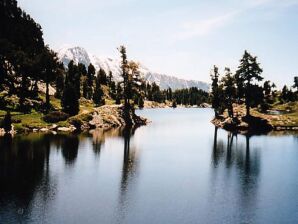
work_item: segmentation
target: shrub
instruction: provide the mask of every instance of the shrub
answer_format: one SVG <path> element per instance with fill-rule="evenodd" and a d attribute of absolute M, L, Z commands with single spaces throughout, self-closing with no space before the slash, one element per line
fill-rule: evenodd
<path fill-rule="evenodd" d="M 3 125 L 3 127 L 6 133 L 10 132 L 12 128 L 11 126 L 12 122 L 11 119 L 11 115 L 9 111 L 8 111 L 5 116 L 2 123 Z"/>
<path fill-rule="evenodd" d="M 83 121 L 82 120 L 78 118 L 73 117 L 69 119 L 69 123 L 73 125 L 77 130 L 81 130 L 81 126 L 83 125 Z"/>
<path fill-rule="evenodd" d="M 176 108 L 177 107 L 177 103 L 176 100 L 173 100 L 172 105 L 173 108 Z"/>
<path fill-rule="evenodd" d="M 69 116 L 68 114 L 61 111 L 54 111 L 49 113 L 43 117 L 43 120 L 48 123 L 56 123 L 58 122 L 67 120 Z"/>

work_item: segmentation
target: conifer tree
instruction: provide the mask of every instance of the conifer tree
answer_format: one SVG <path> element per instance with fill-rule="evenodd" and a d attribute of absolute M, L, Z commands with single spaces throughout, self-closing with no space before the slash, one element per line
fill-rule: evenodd
<path fill-rule="evenodd" d="M 96 83 L 95 90 L 93 96 L 93 100 L 96 106 L 99 106 L 104 104 L 104 100 L 103 98 L 104 94 L 102 89 L 101 86 L 101 77 L 99 76 L 98 75 L 96 79 Z"/>
<path fill-rule="evenodd" d="M 104 71 L 101 67 L 100 69 L 97 76 L 99 77 L 99 80 L 102 85 L 107 85 L 107 76 L 105 70 Z"/>
<path fill-rule="evenodd" d="M 80 84 L 81 74 L 78 65 L 75 64 L 73 60 L 71 60 L 68 65 L 68 79 L 69 81 L 72 85 L 74 87 L 77 98 L 80 98 L 81 95 L 80 90 Z"/>
<path fill-rule="evenodd" d="M 42 53 L 41 56 L 40 62 L 43 69 L 42 70 L 42 78 L 46 85 L 46 101 L 45 103 L 46 107 L 46 111 L 48 114 L 50 107 L 50 103 L 49 88 L 50 82 L 53 82 L 56 78 L 57 72 L 59 65 L 57 56 L 55 52 L 46 47 Z"/>
<path fill-rule="evenodd" d="M 213 69 L 211 72 L 211 81 L 212 79 L 211 90 L 212 106 L 213 108 L 215 113 L 215 117 L 217 117 L 222 113 L 221 104 L 221 98 L 219 84 L 219 76 L 218 67 L 214 65 Z"/>
<path fill-rule="evenodd" d="M 116 92 L 116 97 L 115 101 L 116 99 L 116 104 L 121 104 L 121 101 L 122 97 L 121 97 L 123 94 L 123 90 L 121 86 L 121 83 L 119 82 L 117 83 Z"/>
<path fill-rule="evenodd" d="M 241 86 L 242 89 L 243 87 L 246 109 L 246 115 L 250 117 L 250 108 L 251 108 L 254 97 L 255 92 L 253 92 L 253 89 L 255 89 L 253 82 L 258 82 L 263 80 L 263 78 L 261 75 L 262 71 L 263 71 L 260 67 L 259 63 L 257 61 L 257 57 L 254 57 L 251 55 L 246 51 L 245 51 L 243 56 L 241 60 L 240 59 L 240 64 L 237 71 L 236 72 L 236 76 L 238 80 L 239 84 L 241 81 L 241 85 L 237 87 L 239 88 Z"/>
<path fill-rule="evenodd" d="M 120 48 L 118 49 L 121 55 L 121 67 L 122 73 L 121 75 L 123 79 L 123 92 L 124 106 L 126 109 L 130 109 L 130 105 L 129 101 L 131 96 L 130 95 L 131 88 L 128 71 L 128 62 L 127 57 L 126 50 L 125 46 L 120 46 Z"/>
<path fill-rule="evenodd" d="M 236 98 L 236 90 L 235 79 L 231 72 L 229 68 L 225 68 L 225 75 L 222 79 L 223 91 L 223 95 L 225 107 L 228 109 L 228 113 L 230 117 L 233 117 L 233 103 L 235 102 Z"/>
<path fill-rule="evenodd" d="M 64 79 L 65 75 L 65 71 L 64 66 L 61 62 L 58 66 L 58 70 L 57 71 L 55 84 L 56 86 L 56 90 L 55 97 L 59 99 L 62 97 L 65 81 Z"/>
<path fill-rule="evenodd" d="M 90 63 L 88 67 L 87 76 L 87 92 L 86 97 L 87 99 L 91 99 L 93 96 L 93 83 L 95 72 L 95 67 Z"/>
<path fill-rule="evenodd" d="M 77 93 L 75 88 L 70 82 L 66 82 L 65 85 L 61 101 L 62 110 L 66 113 L 72 116 L 78 114 L 79 110 L 79 100 L 77 96 Z"/>

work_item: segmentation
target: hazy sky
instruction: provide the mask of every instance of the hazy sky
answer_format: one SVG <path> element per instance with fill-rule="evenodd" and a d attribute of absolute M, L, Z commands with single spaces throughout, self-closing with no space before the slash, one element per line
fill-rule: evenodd
<path fill-rule="evenodd" d="M 32 16 L 43 27 L 45 42 L 56 50 L 65 45 L 74 46 L 82 46 L 90 52 L 99 56 L 105 56 L 118 57 L 117 47 L 122 44 L 126 45 L 129 58 L 138 60 L 152 70 L 183 78 L 209 81 L 210 68 L 215 64 L 223 69 L 226 65 L 234 70 L 245 49 L 257 56 L 264 70 L 263 77 L 274 81 L 280 86 L 293 83 L 293 76 L 298 74 L 298 0 L 160 0 L 19 0 L 20 6 Z"/>

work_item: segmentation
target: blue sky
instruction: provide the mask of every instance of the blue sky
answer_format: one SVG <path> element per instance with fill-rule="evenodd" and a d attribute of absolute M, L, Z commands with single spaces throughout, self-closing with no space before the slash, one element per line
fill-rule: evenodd
<path fill-rule="evenodd" d="M 129 58 L 140 61 L 152 70 L 183 78 L 200 80 L 209 82 L 209 76 L 210 70 L 214 64 L 218 65 L 222 70 L 226 67 L 230 67 L 235 70 L 245 49 L 258 57 L 264 71 L 263 76 L 267 79 L 273 80 L 279 87 L 285 84 L 293 84 L 293 75 L 298 75 L 298 0 L 186 0 L 69 0 L 18 0 L 20 6 L 32 16 L 43 28 L 45 41 L 54 49 L 58 49 L 63 46 L 82 46 L 90 52 L 99 56 L 105 56 L 118 57 L 117 47 L 122 44 L 126 45 Z"/>

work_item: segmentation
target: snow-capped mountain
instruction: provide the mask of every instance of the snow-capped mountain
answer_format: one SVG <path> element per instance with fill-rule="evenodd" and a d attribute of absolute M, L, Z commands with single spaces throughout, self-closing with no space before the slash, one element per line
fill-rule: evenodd
<path fill-rule="evenodd" d="M 108 74 L 111 71 L 116 82 L 117 81 L 121 80 L 121 76 L 120 59 L 115 59 L 106 57 L 99 57 L 89 54 L 84 48 L 80 47 L 72 47 L 70 48 L 62 48 L 58 51 L 58 55 L 59 59 L 63 62 L 66 67 L 72 59 L 75 63 L 82 63 L 86 65 L 86 67 L 91 63 L 93 64 L 97 71 L 101 68 Z M 207 91 L 209 90 L 209 84 L 200 81 L 179 79 L 179 78 L 173 76 L 162 74 L 157 73 L 150 70 L 140 63 L 140 72 L 144 79 L 151 83 L 155 82 L 162 89 L 166 89 L 170 87 L 174 90 L 177 89 L 195 87 Z"/>

